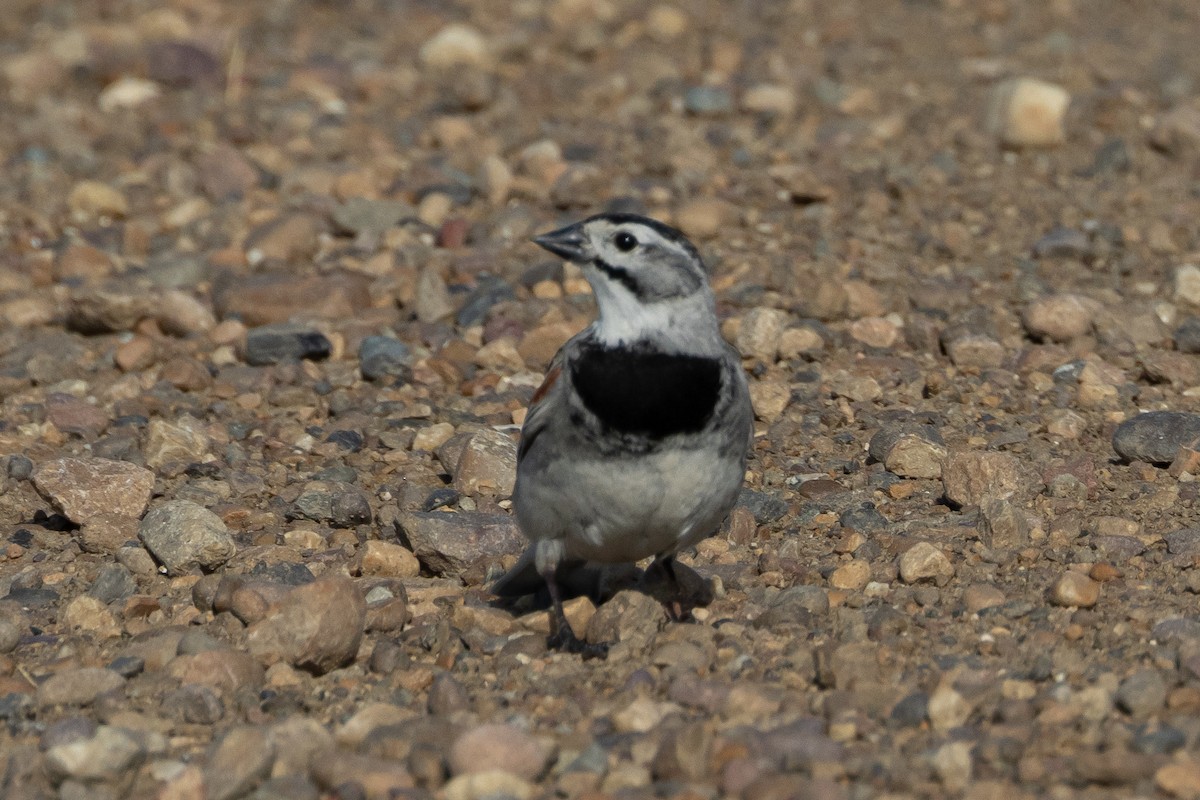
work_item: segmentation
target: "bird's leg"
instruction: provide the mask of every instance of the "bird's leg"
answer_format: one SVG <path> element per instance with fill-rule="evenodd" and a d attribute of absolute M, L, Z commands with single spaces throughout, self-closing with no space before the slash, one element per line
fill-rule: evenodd
<path fill-rule="evenodd" d="M 664 575 L 669 583 L 674 595 L 670 602 L 664 604 L 666 610 L 672 621 L 679 622 L 691 620 L 691 612 L 694 602 L 687 596 L 675 570 L 675 559 L 674 554 L 666 554 L 656 557 L 647 570 L 647 573 L 658 572 Z"/>
<path fill-rule="evenodd" d="M 563 560 L 562 543 L 554 540 L 544 540 L 538 543 L 536 554 L 537 569 L 545 581 L 552 603 L 550 614 L 550 628 L 547 644 L 548 648 L 581 655 L 584 659 L 595 658 L 604 658 L 607 654 L 609 646 L 605 643 L 587 643 L 577 636 L 567 620 L 563 609 L 561 588 L 557 578 L 558 569 Z"/>

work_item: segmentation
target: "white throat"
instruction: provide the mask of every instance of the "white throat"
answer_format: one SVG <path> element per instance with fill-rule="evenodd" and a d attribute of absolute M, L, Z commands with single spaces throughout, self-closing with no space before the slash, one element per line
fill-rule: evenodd
<path fill-rule="evenodd" d="M 606 280 L 593 282 L 600 317 L 592 325 L 596 340 L 608 346 L 625 345 L 640 341 L 654 343 L 676 352 L 709 355 L 719 354 L 724 346 L 717 324 L 711 295 L 703 290 L 684 297 L 649 303 L 640 302 L 625 286 Z"/>

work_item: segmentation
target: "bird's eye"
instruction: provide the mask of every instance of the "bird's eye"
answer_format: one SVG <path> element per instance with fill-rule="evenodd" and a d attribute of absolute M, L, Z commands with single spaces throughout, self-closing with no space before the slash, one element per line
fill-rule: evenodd
<path fill-rule="evenodd" d="M 638 241 L 635 236 L 627 232 L 622 231 L 615 235 L 613 241 L 614 245 L 620 250 L 624 252 L 631 251 L 638 246 Z"/>

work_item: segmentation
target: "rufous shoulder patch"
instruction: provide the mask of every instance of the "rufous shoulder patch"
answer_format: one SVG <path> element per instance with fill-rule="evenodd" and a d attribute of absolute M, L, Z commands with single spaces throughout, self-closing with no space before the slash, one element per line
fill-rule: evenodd
<path fill-rule="evenodd" d="M 542 383 L 535 392 L 532 397 L 530 404 L 532 406 L 537 404 L 547 395 L 558 379 L 561 374 L 561 366 L 555 364 L 547 373 Z"/>

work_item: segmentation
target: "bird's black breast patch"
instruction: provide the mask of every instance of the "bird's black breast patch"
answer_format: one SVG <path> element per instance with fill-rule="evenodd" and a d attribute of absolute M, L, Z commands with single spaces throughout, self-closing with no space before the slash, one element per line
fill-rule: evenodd
<path fill-rule="evenodd" d="M 657 352 L 634 347 L 604 347 L 594 343 L 585 346 L 571 366 L 572 381 L 584 405 L 607 428 L 617 432 L 658 438 L 703 430 L 715 411 L 719 399 L 722 376 L 721 363 L 715 358 Z"/>

